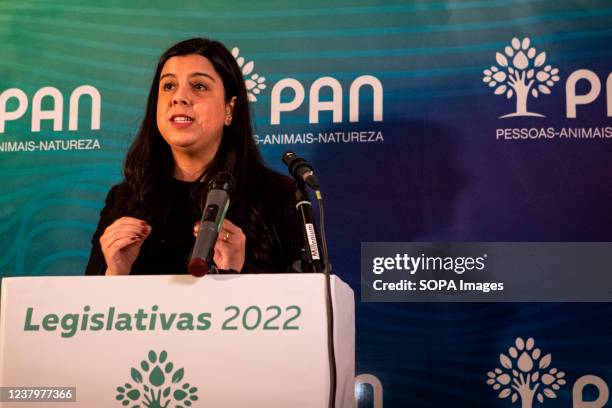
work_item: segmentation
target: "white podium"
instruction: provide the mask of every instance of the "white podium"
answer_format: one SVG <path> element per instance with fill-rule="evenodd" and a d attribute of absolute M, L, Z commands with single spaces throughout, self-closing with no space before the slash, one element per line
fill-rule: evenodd
<path fill-rule="evenodd" d="M 45 407 L 95 407 L 184 408 L 199 407 L 326 408 L 328 403 L 329 383 L 324 275 L 319 274 L 268 274 L 264 275 L 215 275 L 198 279 L 186 276 L 52 277 L 5 278 L 2 282 L 0 329 L 0 387 L 76 388 L 76 401 L 44 402 Z M 355 360 L 354 292 L 337 277 L 332 277 L 332 291 L 334 310 L 334 335 L 337 366 L 337 408 L 356 407 L 354 394 Z M 11 399 L 11 402 L 0 403 L 2 407 L 33 407 L 33 402 Z"/>

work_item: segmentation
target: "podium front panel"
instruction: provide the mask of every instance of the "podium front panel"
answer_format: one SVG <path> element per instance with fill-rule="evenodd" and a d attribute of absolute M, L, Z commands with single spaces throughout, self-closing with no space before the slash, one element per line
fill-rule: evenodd
<path fill-rule="evenodd" d="M 2 283 L 2 302 L 0 352 L 0 386 L 47 389 L 76 387 L 76 402 L 44 402 L 49 407 L 212 407 L 285 407 L 300 408 L 326 407 L 329 390 L 324 276 L 319 274 L 266 274 L 262 275 L 220 275 L 197 278 L 182 276 L 50 277 L 5 278 Z M 333 277 L 332 286 L 335 315 L 335 337 L 338 372 L 337 407 L 354 407 L 354 295 L 352 290 L 337 277 Z M 33 402 L 8 402 L 3 407 L 31 407 Z"/>

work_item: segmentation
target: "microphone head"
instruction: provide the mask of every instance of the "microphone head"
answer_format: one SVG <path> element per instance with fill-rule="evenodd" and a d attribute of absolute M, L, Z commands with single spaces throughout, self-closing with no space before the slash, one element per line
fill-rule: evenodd
<path fill-rule="evenodd" d="M 219 172 L 209 181 L 208 186 L 208 190 L 209 192 L 214 189 L 218 189 L 226 191 L 228 195 L 233 193 L 234 189 L 233 178 L 231 174 L 226 172 Z"/>
<path fill-rule="evenodd" d="M 283 153 L 282 160 L 285 164 L 285 165 L 290 166 L 290 165 L 293 160 L 297 158 L 297 156 L 294 152 L 290 151 L 286 151 Z"/>
<path fill-rule="evenodd" d="M 289 172 L 297 178 L 301 178 L 303 172 L 310 170 L 311 171 L 313 170 L 311 165 L 304 159 L 298 156 L 294 153 L 290 151 L 286 151 L 283 155 L 282 159 L 285 164 L 288 168 Z"/>
<path fill-rule="evenodd" d="M 188 268 L 189 273 L 193 276 L 198 277 L 202 277 L 207 274 L 210 268 L 208 263 L 206 260 L 199 258 L 192 258 L 189 263 Z"/>
<path fill-rule="evenodd" d="M 293 152 L 286 150 L 282 157 L 282 161 L 287 165 L 289 173 L 299 182 L 304 182 L 315 190 L 318 189 L 318 182 L 314 174 L 313 167 L 304 159 L 298 156 Z"/>

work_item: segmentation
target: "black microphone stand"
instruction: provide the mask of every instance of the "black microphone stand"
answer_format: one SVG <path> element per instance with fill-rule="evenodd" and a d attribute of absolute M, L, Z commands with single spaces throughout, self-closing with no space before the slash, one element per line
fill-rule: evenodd
<path fill-rule="evenodd" d="M 318 242 L 319 242 L 317 230 L 314 225 L 314 218 L 312 212 L 312 206 L 307 192 L 305 183 L 302 180 L 296 181 L 295 200 L 295 207 L 300 216 L 302 230 L 304 241 L 304 251 L 301 262 L 301 272 L 324 272 L 323 262 Z"/>
<path fill-rule="evenodd" d="M 324 216 L 322 194 L 318 188 L 315 190 L 320 214 L 321 232 L 321 252 L 319 249 L 319 242 L 317 230 L 314 225 L 314 219 L 312 213 L 312 205 L 309 198 L 305 183 L 301 178 L 296 178 L 296 189 L 295 193 L 296 205 L 295 207 L 300 215 L 301 223 L 304 239 L 305 249 L 302 260 L 302 268 L 301 272 L 317 272 L 325 274 L 325 298 L 327 317 L 327 329 L 328 351 L 330 374 L 330 392 L 328 404 L 328 408 L 335 408 L 336 391 L 337 383 L 337 373 L 333 327 L 333 309 L 330 282 L 330 265 L 328 257 L 324 226 Z"/>

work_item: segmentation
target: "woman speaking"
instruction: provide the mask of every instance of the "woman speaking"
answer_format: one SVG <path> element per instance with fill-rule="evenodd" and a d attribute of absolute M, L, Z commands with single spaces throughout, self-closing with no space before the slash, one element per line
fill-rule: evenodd
<path fill-rule="evenodd" d="M 92 243 L 93 247 L 85 274 L 92 275 L 161 274 L 186 274 L 188 261 L 201 215 L 208 181 L 221 171 L 228 171 L 233 177 L 234 190 L 231 197 L 231 203 L 215 244 L 213 262 L 219 270 L 245 273 L 290 271 L 293 263 L 301 257 L 303 238 L 293 200 L 294 182 L 266 167 L 253 139 L 247 95 L 242 73 L 231 53 L 220 42 L 199 38 L 194 38 L 175 44 L 160 57 L 148 97 L 144 119 L 124 162 L 124 180 L 109 191 Z"/>

